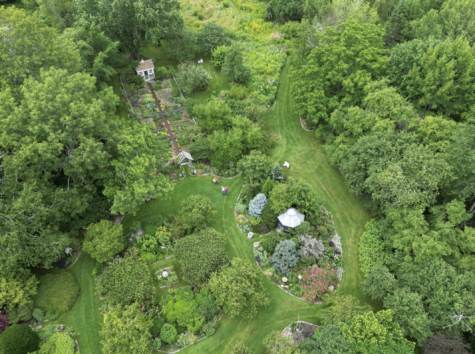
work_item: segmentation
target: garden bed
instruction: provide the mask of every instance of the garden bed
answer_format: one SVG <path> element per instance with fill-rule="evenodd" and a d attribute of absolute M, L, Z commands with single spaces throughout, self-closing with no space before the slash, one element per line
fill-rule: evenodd
<path fill-rule="evenodd" d="M 155 272 L 155 275 L 158 281 L 159 285 L 160 288 L 164 288 L 169 287 L 173 284 L 178 283 L 179 279 L 178 280 L 178 276 L 174 270 L 174 267 L 175 266 L 171 265 L 168 267 L 160 269 Z"/>
<path fill-rule="evenodd" d="M 294 321 L 284 329 L 281 334 L 285 337 L 291 337 L 294 344 L 299 345 L 304 339 L 311 338 L 319 326 L 305 321 Z"/>

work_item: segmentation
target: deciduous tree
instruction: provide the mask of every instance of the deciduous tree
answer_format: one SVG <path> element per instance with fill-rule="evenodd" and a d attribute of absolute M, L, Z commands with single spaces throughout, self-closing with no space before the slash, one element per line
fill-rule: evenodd
<path fill-rule="evenodd" d="M 123 234 L 122 225 L 119 225 L 112 221 L 106 220 L 102 220 L 98 223 L 88 225 L 87 232 L 83 246 L 84 251 L 88 253 L 98 262 L 103 263 L 112 260 L 113 256 L 125 249 L 125 244 Z"/>
<path fill-rule="evenodd" d="M 182 227 L 190 233 L 199 231 L 208 225 L 210 221 L 212 221 L 216 215 L 216 211 L 210 199 L 201 195 L 197 194 L 189 197 L 182 202 L 181 208 L 177 216 L 178 222 L 184 226 Z"/>
<path fill-rule="evenodd" d="M 242 173 L 244 182 L 246 186 L 254 190 L 260 189 L 268 177 L 270 173 L 271 168 L 271 164 L 270 159 L 266 156 L 259 150 L 252 150 L 249 155 L 245 156 L 238 164 L 238 170 Z"/>

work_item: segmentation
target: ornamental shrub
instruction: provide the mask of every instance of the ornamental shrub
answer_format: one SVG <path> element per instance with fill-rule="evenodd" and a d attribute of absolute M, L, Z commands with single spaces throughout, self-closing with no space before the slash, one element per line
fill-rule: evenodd
<path fill-rule="evenodd" d="M 269 229 L 274 229 L 277 227 L 278 223 L 278 214 L 273 211 L 269 202 L 264 207 L 261 213 L 261 222 L 266 225 Z"/>
<path fill-rule="evenodd" d="M 271 179 L 274 180 L 281 182 L 283 182 L 284 178 L 284 175 L 282 170 L 279 164 L 277 163 L 275 163 L 275 164 L 271 171 Z"/>
<path fill-rule="evenodd" d="M 169 324 L 165 324 L 162 328 L 160 334 L 161 340 L 169 344 L 174 344 L 177 338 L 177 332 L 176 328 Z"/>
<path fill-rule="evenodd" d="M 302 286 L 298 285 L 300 284 L 295 284 L 290 290 L 290 292 L 294 295 L 298 297 L 302 297 L 304 292 Z"/>
<path fill-rule="evenodd" d="M 40 354 L 74 354 L 75 343 L 73 339 L 65 332 L 57 332 L 51 336 L 47 341 L 47 343 L 54 344 L 50 348 L 55 350 L 43 351 L 44 346 L 40 349 Z"/>
<path fill-rule="evenodd" d="M 365 226 L 365 230 L 362 235 L 359 244 L 359 249 L 360 267 L 364 275 L 367 276 L 376 266 L 385 264 L 390 256 L 390 252 L 382 239 L 382 233 L 378 224 L 375 220 L 370 220 Z"/>
<path fill-rule="evenodd" d="M 227 47 L 223 45 L 218 47 L 213 50 L 211 58 L 211 61 L 215 67 L 222 67 L 222 66 L 224 63 L 225 58 L 226 54 L 228 48 Z"/>
<path fill-rule="evenodd" d="M 324 268 L 318 268 L 317 269 L 315 265 L 311 270 L 307 270 L 303 272 L 303 276 L 300 283 L 304 290 L 304 299 L 310 302 L 314 301 L 319 298 L 328 291 L 329 286 L 338 282 L 338 278 L 336 274 L 336 270 L 331 268 L 328 266 Z"/>
<path fill-rule="evenodd" d="M 155 225 L 151 224 L 150 225 L 146 225 L 143 230 L 145 234 L 152 235 L 152 236 L 155 235 L 156 231 L 157 231 L 157 227 Z"/>
<path fill-rule="evenodd" d="M 38 289 L 38 293 L 35 295 L 34 300 L 36 307 L 43 309 L 47 311 L 54 309 L 58 310 L 61 313 L 65 313 L 69 311 L 75 303 L 79 294 L 80 287 L 74 275 L 68 271 L 62 271 L 61 273 L 51 274 L 47 274 L 40 277 L 40 285 Z"/>
<path fill-rule="evenodd" d="M 156 337 L 160 332 L 162 328 L 165 323 L 165 319 L 164 317 L 160 317 L 153 320 L 153 324 L 151 328 L 150 327 L 150 332 L 152 336 L 152 337 Z"/>
<path fill-rule="evenodd" d="M 40 322 L 42 322 L 44 319 L 44 312 L 39 308 L 35 308 L 32 314 L 35 319 Z"/>
<path fill-rule="evenodd" d="M 159 338 L 155 338 L 152 343 L 152 345 L 153 349 L 158 351 L 161 347 L 161 339 Z"/>
<path fill-rule="evenodd" d="M 267 198 L 264 193 L 260 193 L 255 196 L 249 204 L 249 214 L 260 219 L 261 218 L 261 214 L 264 207 L 267 203 Z"/>
<path fill-rule="evenodd" d="M 3 332 L 0 337 L 0 352 L 7 354 L 24 354 L 36 351 L 38 349 L 40 340 L 36 332 L 35 332 L 27 325 L 12 325 Z"/>
<path fill-rule="evenodd" d="M 281 235 L 277 232 L 273 231 L 265 237 L 263 241 L 260 242 L 260 247 L 262 247 L 266 252 L 269 255 L 273 254 L 276 247 L 282 239 Z"/>
<path fill-rule="evenodd" d="M 192 344 L 198 339 L 196 335 L 195 335 L 191 332 L 187 331 L 186 333 L 183 333 L 179 335 L 177 342 L 177 346 L 181 348 L 184 348 L 191 345 Z"/>
<path fill-rule="evenodd" d="M 217 317 L 215 317 L 210 321 L 208 322 L 202 327 L 201 332 L 203 335 L 208 336 L 214 334 L 218 326 L 218 322 Z"/>
<path fill-rule="evenodd" d="M 142 76 L 138 75 L 132 75 L 128 77 L 127 80 L 129 83 L 131 88 L 134 90 L 138 89 L 145 86 L 145 81 Z"/>
<path fill-rule="evenodd" d="M 279 274 L 284 275 L 290 274 L 292 268 L 296 266 L 299 262 L 299 258 L 297 253 L 296 246 L 294 242 L 289 240 L 283 240 L 276 247 L 272 256 L 272 265 Z"/>
<path fill-rule="evenodd" d="M 16 324 L 21 321 L 27 321 L 31 319 L 34 307 L 33 303 L 31 302 L 29 303 L 28 303 L 23 306 L 19 306 L 15 308 L 8 312 L 8 316 L 7 316 L 9 324 Z"/>

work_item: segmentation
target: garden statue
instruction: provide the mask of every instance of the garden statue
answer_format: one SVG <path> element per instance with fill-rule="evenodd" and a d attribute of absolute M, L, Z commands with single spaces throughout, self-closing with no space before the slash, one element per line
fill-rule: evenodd
<path fill-rule="evenodd" d="M 65 253 L 69 255 L 73 254 L 72 253 L 72 248 L 69 247 L 65 249 Z"/>
<path fill-rule="evenodd" d="M 167 271 L 163 271 L 162 276 L 163 278 L 167 278 L 169 274 Z"/>
<path fill-rule="evenodd" d="M 252 239 L 254 235 L 255 234 L 251 231 L 252 232 L 249 232 L 247 237 L 250 239 Z"/>

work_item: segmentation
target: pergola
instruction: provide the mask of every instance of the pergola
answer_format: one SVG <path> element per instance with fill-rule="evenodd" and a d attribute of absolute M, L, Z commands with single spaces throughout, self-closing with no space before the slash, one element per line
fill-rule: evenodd
<path fill-rule="evenodd" d="M 283 227 L 283 228 L 285 232 L 289 232 L 289 228 L 293 229 L 297 227 L 303 222 L 305 218 L 304 214 L 300 213 L 294 208 L 290 208 L 285 212 L 278 216 L 279 223 L 279 227 Z"/>

